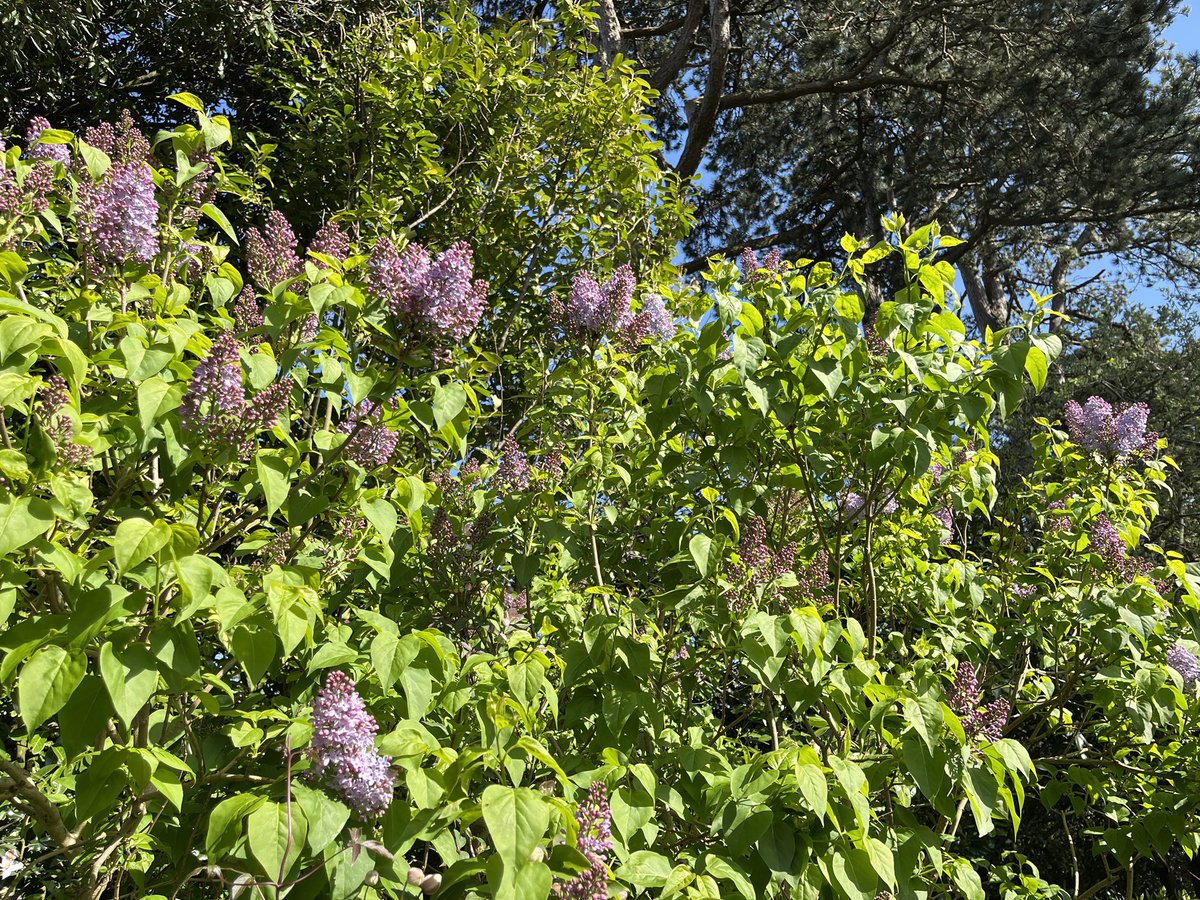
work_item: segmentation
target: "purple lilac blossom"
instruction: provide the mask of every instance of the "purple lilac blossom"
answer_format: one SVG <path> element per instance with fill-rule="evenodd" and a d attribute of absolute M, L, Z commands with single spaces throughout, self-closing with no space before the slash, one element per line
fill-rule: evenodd
<path fill-rule="evenodd" d="M 41 144 L 36 142 L 43 132 L 51 129 L 51 125 L 48 120 L 43 117 L 34 117 L 30 122 L 26 134 L 28 155 L 32 158 L 44 160 L 48 162 L 59 162 L 65 165 L 70 163 L 70 150 L 67 144 Z"/>
<path fill-rule="evenodd" d="M 259 292 L 269 295 L 275 286 L 298 276 L 303 270 L 303 264 L 297 253 L 297 241 L 290 224 L 280 211 L 272 210 L 268 216 L 264 232 L 255 227 L 248 230 L 245 243 L 247 272 Z"/>
<path fill-rule="evenodd" d="M 231 332 L 224 332 L 213 344 L 208 356 L 197 364 L 180 406 L 181 425 L 201 443 L 216 447 L 233 445 L 243 459 L 253 450 L 254 439 L 259 432 L 274 425 L 290 399 L 292 382 L 286 378 L 273 384 L 247 400 L 243 383 L 241 363 L 237 344 Z"/>
<path fill-rule="evenodd" d="M 731 565 L 729 581 L 744 582 L 741 586 L 730 589 L 726 594 L 726 598 L 735 612 L 741 612 L 752 602 L 761 586 L 768 584 L 793 570 L 797 546 L 789 544 L 772 553 L 767 544 L 767 525 L 763 518 L 755 516 L 744 530 L 738 548 L 738 562 Z"/>
<path fill-rule="evenodd" d="M 1169 666 L 1179 673 L 1187 690 L 1193 689 L 1200 681 L 1200 663 L 1195 655 L 1188 650 L 1180 643 L 1176 643 L 1167 652 L 1166 661 Z"/>
<path fill-rule="evenodd" d="M 636 286 L 636 281 L 631 266 L 621 265 L 608 280 L 601 284 L 589 273 L 579 273 L 574 279 L 563 315 L 568 328 L 579 333 L 603 334 L 609 332 L 622 332 L 632 324 L 633 316 L 630 305 Z"/>
<path fill-rule="evenodd" d="M 608 900 L 608 875 L 607 856 L 613 847 L 611 831 L 611 814 L 605 786 L 600 782 L 595 782 L 591 787 L 585 800 L 579 807 L 576 817 L 579 828 L 577 842 L 577 847 L 590 864 L 589 869 L 578 874 L 567 883 L 554 885 L 554 896 L 571 900 Z"/>
<path fill-rule="evenodd" d="M 500 461 L 497 475 L 497 479 L 500 490 L 504 492 L 523 492 L 529 487 L 532 477 L 532 469 L 529 463 L 527 455 L 520 449 L 516 441 L 510 436 L 505 436 L 500 445 Z"/>
<path fill-rule="evenodd" d="M 1106 568 L 1125 581 L 1132 581 L 1136 576 L 1147 574 L 1150 568 L 1149 561 L 1129 557 L 1125 542 L 1107 515 L 1101 514 L 1097 516 L 1090 533 L 1090 541 L 1093 550 L 1100 555 Z"/>
<path fill-rule="evenodd" d="M 959 664 L 953 683 L 946 691 L 947 704 L 960 719 L 968 740 L 980 736 L 994 743 L 1001 738 L 1011 710 L 1009 702 L 1003 699 L 997 700 L 980 709 L 981 692 L 975 668 L 968 660 Z"/>
<path fill-rule="evenodd" d="M 313 736 L 309 751 L 313 764 L 313 777 L 324 780 L 328 787 L 364 818 L 374 818 L 385 812 L 391 802 L 395 786 L 395 777 L 391 771 L 391 758 L 381 755 L 375 748 L 377 722 L 367 711 L 350 678 L 340 671 L 329 673 L 324 688 L 317 693 L 313 705 Z"/>
<path fill-rule="evenodd" d="M 389 462 L 394 452 L 399 436 L 380 421 L 382 410 L 379 404 L 365 399 L 356 406 L 350 407 L 338 425 L 338 431 L 352 436 L 346 442 L 343 453 L 347 458 L 365 468 L 370 469 Z M 374 424 L 367 424 L 367 420 L 374 420 Z"/>
<path fill-rule="evenodd" d="M 69 392 L 66 380 L 57 374 L 48 379 L 41 393 L 39 413 L 43 429 L 54 444 L 59 461 L 69 468 L 74 468 L 84 464 L 91 459 L 93 452 L 90 447 L 75 442 L 74 435 L 74 427 L 70 416 L 61 412 L 69 403 Z"/>
<path fill-rule="evenodd" d="M 1115 409 L 1101 397 L 1093 396 L 1082 405 L 1072 400 L 1066 404 L 1064 412 L 1071 440 L 1086 450 L 1120 458 L 1152 452 L 1158 441 L 1158 433 L 1146 432 L 1150 408 L 1143 403 L 1119 406 Z"/>
<path fill-rule="evenodd" d="M 245 332 L 261 327 L 264 323 L 264 318 L 260 305 L 250 290 L 244 288 L 232 304 L 231 311 L 237 330 L 241 332 Z"/>
<path fill-rule="evenodd" d="M 149 162 L 151 154 L 151 144 L 137 127 L 129 112 L 125 110 L 115 126 L 108 122 L 86 129 L 84 137 L 86 143 L 102 151 L 116 164 L 127 164 L 137 162 Z"/>
<path fill-rule="evenodd" d="M 524 616 L 528 608 L 528 596 L 526 591 L 514 592 L 504 589 L 504 610 L 501 624 L 508 629 L 521 620 Z"/>
<path fill-rule="evenodd" d="M 394 315 L 405 318 L 435 337 L 446 336 L 455 341 L 463 340 L 477 326 L 485 310 L 488 284 L 484 279 L 473 279 L 473 250 L 468 242 L 458 241 L 434 260 L 420 244 L 410 243 L 399 253 L 389 239 L 383 238 L 377 243 L 368 267 L 374 295 L 383 301 Z"/>
<path fill-rule="evenodd" d="M 948 543 L 953 539 L 954 525 L 954 520 L 952 510 L 947 506 L 941 506 L 934 510 L 932 514 L 934 518 L 947 533 L 943 538 L 943 544 Z"/>
<path fill-rule="evenodd" d="M 817 599 L 824 596 L 832 582 L 829 572 L 829 566 L 830 558 L 828 552 L 822 548 L 817 551 L 812 562 L 802 571 L 797 573 L 799 588 L 802 595 L 810 599 Z"/>
<path fill-rule="evenodd" d="M 750 282 L 764 279 L 780 270 L 782 261 L 781 252 L 777 249 L 772 249 L 760 264 L 756 252 L 750 248 L 744 248 L 739 255 L 739 264 L 744 280 Z"/>
<path fill-rule="evenodd" d="M 645 296 L 642 306 L 631 327 L 637 341 L 652 336 L 665 340 L 669 340 L 675 336 L 677 329 L 673 319 L 662 297 L 656 293 L 651 293 Z"/>
<path fill-rule="evenodd" d="M 309 253 L 317 253 L 343 262 L 350 254 L 350 242 L 348 237 L 336 222 L 330 220 L 321 226 L 308 247 Z"/>
<path fill-rule="evenodd" d="M 536 458 L 534 464 L 537 469 L 553 481 L 561 480 L 565 467 L 563 456 L 558 450 L 549 450 Z"/>
<path fill-rule="evenodd" d="M 79 187 L 78 237 L 85 257 L 101 264 L 120 264 L 128 260 L 149 262 L 158 251 L 157 221 L 159 209 L 152 172 L 146 164 L 139 162 L 114 165 L 99 182 L 86 182 Z"/>

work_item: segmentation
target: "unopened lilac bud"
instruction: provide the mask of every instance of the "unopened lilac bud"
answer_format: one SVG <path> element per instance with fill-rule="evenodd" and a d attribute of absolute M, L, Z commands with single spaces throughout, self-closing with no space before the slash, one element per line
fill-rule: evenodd
<path fill-rule="evenodd" d="M 399 438 L 398 432 L 394 432 L 381 422 L 382 409 L 377 402 L 366 400 L 348 409 L 338 425 L 338 430 L 350 435 L 342 451 L 346 458 L 368 469 L 387 464 L 391 459 Z"/>
<path fill-rule="evenodd" d="M 420 884 L 420 888 L 423 894 L 427 896 L 434 894 L 440 889 L 444 877 L 436 872 L 425 877 Z"/>
<path fill-rule="evenodd" d="M 275 286 L 298 276 L 303 270 L 303 265 L 297 253 L 297 241 L 290 223 L 280 212 L 273 210 L 268 216 L 264 232 L 255 227 L 248 230 L 246 238 L 246 265 L 248 273 L 258 290 L 263 293 L 270 293 Z"/>
<path fill-rule="evenodd" d="M 308 248 L 309 252 L 324 255 L 343 262 L 350 254 L 350 244 L 349 237 L 344 233 L 336 222 L 329 220 L 321 227 L 310 243 Z"/>

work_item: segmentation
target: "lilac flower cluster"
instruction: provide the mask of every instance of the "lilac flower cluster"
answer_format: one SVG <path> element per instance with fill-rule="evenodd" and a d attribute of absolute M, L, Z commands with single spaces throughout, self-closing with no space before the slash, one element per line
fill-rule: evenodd
<path fill-rule="evenodd" d="M 149 162 L 151 155 L 151 145 L 134 122 L 127 109 L 122 114 L 116 125 L 107 122 L 87 129 L 84 136 L 86 143 L 105 153 L 116 164 L 122 164 Z"/>
<path fill-rule="evenodd" d="M 1143 403 L 1120 405 L 1115 409 L 1102 397 L 1092 396 L 1081 406 L 1077 401 L 1069 401 L 1064 409 L 1071 440 L 1087 450 L 1119 458 L 1150 453 L 1157 447 L 1158 434 L 1146 431 L 1150 409 Z"/>
<path fill-rule="evenodd" d="M 70 416 L 60 411 L 69 404 L 69 393 L 66 381 L 58 374 L 49 378 L 41 393 L 40 402 L 40 410 L 43 428 L 54 444 L 59 461 L 70 469 L 84 464 L 90 460 L 93 452 L 91 448 L 75 442 L 73 424 Z"/>
<path fill-rule="evenodd" d="M 370 469 L 390 462 L 400 435 L 380 422 L 382 410 L 379 404 L 365 399 L 359 404 L 348 409 L 338 425 L 339 432 L 351 435 L 345 445 L 343 452 L 347 458 L 365 468 Z"/>
<path fill-rule="evenodd" d="M 533 473 L 526 454 L 520 449 L 515 439 L 507 435 L 501 442 L 499 449 L 500 453 L 500 461 L 497 473 L 497 482 L 500 490 L 507 493 L 522 492 L 528 489 L 531 482 Z"/>
<path fill-rule="evenodd" d="M 975 668 L 968 660 L 959 664 L 953 683 L 946 691 L 947 703 L 961 721 L 968 740 L 978 736 L 992 742 L 1000 740 L 1011 710 L 1009 702 L 1004 699 L 998 699 L 984 707 L 980 706 L 982 696 Z"/>
<path fill-rule="evenodd" d="M 736 587 L 727 592 L 726 597 L 735 612 L 740 612 L 747 608 L 756 596 L 759 588 L 792 571 L 795 563 L 796 546 L 790 543 L 772 554 L 767 544 L 767 528 L 765 520 L 756 516 L 743 532 L 738 548 L 738 562 L 731 566 L 730 581 L 742 583 L 740 587 Z"/>
<path fill-rule="evenodd" d="M 576 816 L 579 829 L 577 843 L 578 848 L 590 864 L 590 868 L 563 884 L 554 884 L 554 896 L 571 900 L 608 900 L 608 875 L 607 856 L 613 847 L 611 831 L 611 813 L 605 786 L 597 781 L 590 788 L 587 797 L 578 810 Z"/>
<path fill-rule="evenodd" d="M 79 189 L 78 239 L 85 258 L 97 264 L 119 265 L 127 261 L 149 262 L 158 251 L 157 221 L 159 209 L 152 172 L 144 162 L 131 162 L 112 166 L 98 182 L 85 182 Z"/>
<path fill-rule="evenodd" d="M 273 566 L 282 566 L 286 564 L 291 550 L 291 536 L 286 532 L 280 532 L 275 535 L 258 551 L 258 555 L 251 567 L 255 571 L 260 573 L 265 572 Z"/>
<path fill-rule="evenodd" d="M 850 522 L 856 521 L 865 515 L 866 505 L 866 498 L 854 491 L 844 491 L 837 496 L 836 501 L 845 521 Z M 873 504 L 873 514 L 889 515 L 897 511 L 899 505 L 895 497 L 891 496 L 881 504 Z"/>
<path fill-rule="evenodd" d="M 309 754 L 313 762 L 313 776 L 322 779 L 353 809 L 365 818 L 373 818 L 385 812 L 391 802 L 395 786 L 395 778 L 390 767 L 391 759 L 378 753 L 374 745 L 377 729 L 376 721 L 367 711 L 350 678 L 340 671 L 329 673 L 324 687 L 314 698 L 312 720 L 314 729 Z"/>
<path fill-rule="evenodd" d="M 1045 526 L 1048 531 L 1059 532 L 1069 529 L 1071 525 L 1070 515 L 1066 510 L 1065 502 L 1061 500 L 1057 500 L 1050 503 L 1047 509 L 1045 520 Z"/>
<path fill-rule="evenodd" d="M 59 162 L 65 165 L 69 164 L 71 156 L 69 146 L 65 144 L 42 144 L 36 143 L 43 132 L 51 129 L 51 125 L 48 120 L 43 117 L 35 117 L 30 121 L 26 134 L 28 154 L 31 158 L 44 160 L 48 162 Z"/>
<path fill-rule="evenodd" d="M 1030 599 L 1036 595 L 1037 591 L 1037 585 L 1021 583 L 1016 583 L 1011 588 L 1012 594 L 1019 599 L 1026 600 Z"/>
<path fill-rule="evenodd" d="M 349 237 L 345 234 L 337 223 L 331 220 L 325 223 L 318 231 L 308 246 L 309 253 L 317 253 L 341 261 L 349 257 L 351 250 Z"/>
<path fill-rule="evenodd" d="M 54 173 L 51 165 L 41 161 L 26 171 L 22 183 L 18 184 L 15 173 L 9 171 L 0 160 L 0 224 L 16 218 L 22 215 L 26 206 L 34 215 L 43 212 L 48 206 L 48 197 L 53 188 Z M 17 239 L 13 234 L 0 249 L 8 249 Z"/>
<path fill-rule="evenodd" d="M 742 271 L 743 277 L 746 281 L 754 281 L 766 278 L 780 271 L 782 260 L 779 249 L 772 249 L 760 264 L 757 254 L 752 248 L 744 248 L 739 255 L 739 265 Z"/>
<path fill-rule="evenodd" d="M 662 297 L 656 293 L 649 293 L 645 298 L 641 308 L 628 327 L 626 337 L 629 344 L 637 344 L 649 338 L 654 337 L 663 340 L 670 340 L 677 332 L 675 322 Z"/>
<path fill-rule="evenodd" d="M 872 356 L 879 357 L 887 357 L 890 350 L 890 346 L 884 338 L 879 335 L 873 323 L 864 324 L 864 339 Z"/>
<path fill-rule="evenodd" d="M 433 480 L 440 490 L 440 503 L 433 516 L 430 528 L 430 555 L 435 558 L 441 567 L 463 573 L 476 564 L 477 559 L 469 553 L 458 552 L 464 545 L 467 552 L 480 547 L 490 531 L 493 520 L 490 510 L 485 509 L 473 517 L 463 526 L 457 526 L 451 516 L 452 512 L 463 520 L 471 515 L 470 488 L 479 480 L 480 466 L 478 459 L 471 459 L 460 468 L 457 478 L 446 472 L 434 474 Z"/>
<path fill-rule="evenodd" d="M 372 293 L 384 302 L 392 314 L 405 319 L 436 337 L 446 336 L 455 341 L 463 340 L 478 324 L 486 307 L 487 281 L 473 278 L 473 250 L 468 242 L 458 241 L 434 260 L 421 244 L 411 243 L 398 252 L 390 240 L 383 238 L 377 243 L 368 266 Z"/>
<path fill-rule="evenodd" d="M 947 544 L 953 542 L 954 528 L 954 519 L 952 510 L 947 506 L 942 506 L 935 509 L 932 514 L 934 518 L 945 532 L 942 538 L 942 543 Z"/>
<path fill-rule="evenodd" d="M 1125 581 L 1131 581 L 1139 575 L 1146 575 L 1151 567 L 1149 561 L 1129 557 L 1127 547 L 1123 539 L 1107 515 L 1101 513 L 1097 517 L 1090 533 L 1090 542 L 1093 550 L 1100 555 L 1106 568 Z"/>
<path fill-rule="evenodd" d="M 554 482 L 560 481 L 566 468 L 562 454 L 556 450 L 549 450 L 537 457 L 534 464 L 538 471 Z"/>
<path fill-rule="evenodd" d="M 631 302 L 637 284 L 631 266 L 621 265 L 608 280 L 601 284 L 590 274 L 585 272 L 579 273 L 574 279 L 565 308 L 560 307 L 556 311 L 566 329 L 572 333 L 599 335 L 610 332 L 622 333 L 633 324 L 634 318 L 631 308 Z"/>
<path fill-rule="evenodd" d="M 265 232 L 253 227 L 248 230 L 245 241 L 246 253 L 246 270 L 259 292 L 269 294 L 275 286 L 298 276 L 303 270 L 303 264 L 297 253 L 297 240 L 289 221 L 279 212 L 274 210 L 269 213 L 265 227 Z"/>
<path fill-rule="evenodd" d="M 526 591 L 515 592 L 505 589 L 504 594 L 504 609 L 502 619 L 502 625 L 506 628 L 511 628 L 523 618 L 528 608 L 528 596 Z"/>
<path fill-rule="evenodd" d="M 290 399 L 292 382 L 286 378 L 269 386 L 250 399 L 246 398 L 238 347 L 231 333 L 224 332 L 213 344 L 208 356 L 197 364 L 180 407 L 181 423 L 200 443 L 215 447 L 234 446 L 243 459 L 252 452 L 255 438 L 259 432 L 274 425 Z"/>
<path fill-rule="evenodd" d="M 1195 656 L 1180 643 L 1176 643 L 1167 653 L 1166 658 L 1167 664 L 1179 673 L 1184 683 L 1185 689 L 1192 690 L 1200 681 L 1200 663 Z"/>
<path fill-rule="evenodd" d="M 801 594 L 810 600 L 822 598 L 828 590 L 832 582 L 829 572 L 830 557 L 827 551 L 822 548 L 815 555 L 813 562 L 797 573 L 798 587 Z"/>

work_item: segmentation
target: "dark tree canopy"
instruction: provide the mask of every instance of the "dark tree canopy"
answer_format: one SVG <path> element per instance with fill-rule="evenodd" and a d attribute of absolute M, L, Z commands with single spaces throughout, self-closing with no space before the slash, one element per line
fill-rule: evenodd
<path fill-rule="evenodd" d="M 842 233 L 878 234 L 880 213 L 899 210 L 915 222 L 936 218 L 967 240 L 955 253 L 978 324 L 994 327 L 1006 322 L 1028 287 L 1060 293 L 1056 308 L 1067 308 L 1075 270 L 1083 260 L 1115 253 L 1186 286 L 1195 278 L 1196 229 L 1189 220 L 1200 207 L 1200 181 L 1196 171 L 1200 85 L 1196 59 L 1171 55 L 1160 38 L 1179 4 L 1171 2 L 978 2 L 974 0 L 762 4 L 715 0 L 662 9 L 638 2 L 610 3 L 600 4 L 600 57 L 630 53 L 647 67 L 649 83 L 665 91 L 656 113 L 659 126 L 678 152 L 681 174 L 703 174 L 695 192 L 701 221 L 687 245 L 697 269 L 707 253 L 777 245 L 800 257 L 830 253 Z"/>

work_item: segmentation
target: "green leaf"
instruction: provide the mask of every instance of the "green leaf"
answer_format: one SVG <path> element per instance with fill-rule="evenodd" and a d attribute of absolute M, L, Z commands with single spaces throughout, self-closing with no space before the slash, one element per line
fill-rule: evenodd
<path fill-rule="evenodd" d="M 398 522 L 398 516 L 395 506 L 387 500 L 382 498 L 370 500 L 363 498 L 359 503 L 360 508 L 367 519 L 379 533 L 385 545 L 390 543 Z"/>
<path fill-rule="evenodd" d="M 745 378 L 757 371 L 765 358 L 766 346 L 760 337 L 743 338 L 740 334 L 735 334 L 733 338 L 732 358 L 735 368 L 741 376 Z"/>
<path fill-rule="evenodd" d="M 14 551 L 23 547 L 51 529 L 55 521 L 55 517 L 49 503 L 39 499 L 5 497 L 0 500 L 0 557 L 6 556 Z"/>
<path fill-rule="evenodd" d="M 640 888 L 661 887 L 666 884 L 672 870 L 672 866 L 668 858 L 658 853 L 647 850 L 641 850 L 630 854 L 629 858 L 616 872 L 617 878 Z"/>
<path fill-rule="evenodd" d="M 832 357 L 827 357 L 810 362 L 807 373 L 812 375 L 823 389 L 828 398 L 833 399 L 844 377 L 840 360 Z"/>
<path fill-rule="evenodd" d="M 1048 374 L 1048 361 L 1045 353 L 1038 346 L 1030 346 L 1025 358 L 1025 370 L 1029 375 L 1035 389 L 1040 392 L 1044 388 Z"/>
<path fill-rule="evenodd" d="M 274 630 L 269 624 L 257 616 L 252 619 L 248 619 L 233 630 L 230 639 L 231 648 L 238 662 L 242 667 L 251 683 L 258 684 L 269 669 L 275 658 L 277 645 Z"/>
<path fill-rule="evenodd" d="M 234 847 L 242 833 L 242 822 L 245 817 L 265 802 L 263 797 L 247 794 L 238 794 L 224 800 L 215 807 L 209 817 L 205 845 L 207 854 L 214 859 L 219 860 Z"/>
<path fill-rule="evenodd" d="M 201 211 L 205 216 L 218 225 L 221 229 L 230 239 L 235 244 L 239 243 L 235 232 L 230 222 L 223 212 L 211 203 L 206 202 L 201 207 Z"/>
<path fill-rule="evenodd" d="M 704 870 L 706 874 L 723 881 L 732 883 L 739 893 L 748 900 L 755 900 L 756 894 L 753 885 L 745 872 L 735 866 L 729 861 L 711 854 L 706 854 L 704 858 Z"/>
<path fill-rule="evenodd" d="M 137 391 L 137 400 L 140 422 L 144 433 L 149 434 L 155 423 L 165 414 L 179 407 L 182 397 L 182 391 L 174 384 L 165 380 L 159 374 L 140 382 Z"/>
<path fill-rule="evenodd" d="M 107 642 L 101 647 L 99 657 L 100 670 L 115 711 L 127 727 L 131 725 L 138 712 L 145 706 L 157 687 L 158 673 L 155 658 L 145 647 L 138 645 L 128 647 L 118 656 L 111 642 Z"/>
<path fill-rule="evenodd" d="M 18 693 L 20 713 L 27 730 L 32 731 L 64 707 L 86 674 L 86 657 L 81 650 L 69 650 L 51 644 L 38 650 L 22 669 L 18 681 Z"/>
<path fill-rule="evenodd" d="M 172 534 L 170 526 L 163 522 L 153 522 L 140 518 L 131 518 L 123 521 L 118 525 L 112 541 L 115 559 L 119 573 L 126 574 L 137 565 L 154 556 L 171 542 Z"/>
<path fill-rule="evenodd" d="M 299 805 L 303 812 L 307 825 L 307 837 L 309 848 L 313 853 L 318 854 L 333 843 L 340 834 L 349 818 L 350 809 L 342 803 L 332 799 L 322 792 L 294 783 L 292 789 L 294 803 Z"/>
<path fill-rule="evenodd" d="M 866 852 L 877 875 L 891 888 L 896 888 L 895 864 L 891 849 L 884 843 L 873 837 L 867 837 L 863 848 Z"/>
<path fill-rule="evenodd" d="M 702 578 L 706 578 L 717 570 L 721 556 L 722 542 L 701 533 L 693 536 L 689 542 L 689 551 Z"/>
<path fill-rule="evenodd" d="M 290 467 L 289 462 L 272 451 L 260 450 L 255 457 L 256 468 L 266 501 L 266 512 L 269 516 L 279 509 L 288 496 L 290 485 L 289 481 Z"/>
<path fill-rule="evenodd" d="M 188 92 L 180 92 L 168 96 L 167 99 L 172 100 L 184 106 L 202 114 L 206 112 L 203 104 L 199 98 Z"/>
<path fill-rule="evenodd" d="M 294 802 L 289 807 L 283 803 L 267 802 L 255 809 L 247 818 L 247 834 L 251 853 L 263 868 L 263 874 L 269 879 L 273 880 L 288 872 L 299 860 L 307 837 L 307 822 L 299 804 Z"/>
<path fill-rule="evenodd" d="M 828 787 L 826 778 L 820 767 L 814 764 L 807 763 L 797 765 L 795 769 L 795 775 L 797 786 L 809 807 L 822 821 L 825 816 L 828 804 Z"/>
<path fill-rule="evenodd" d="M 465 407 L 467 402 L 467 394 L 462 385 L 457 383 L 452 383 L 435 388 L 432 407 L 436 429 L 440 430 L 447 424 L 455 420 Z"/>
<path fill-rule="evenodd" d="M 544 836 L 549 824 L 550 811 L 545 795 L 530 789 L 492 785 L 484 790 L 481 805 L 482 814 L 497 855 L 503 862 L 506 869 L 515 872 L 529 862 L 532 852 Z"/>

